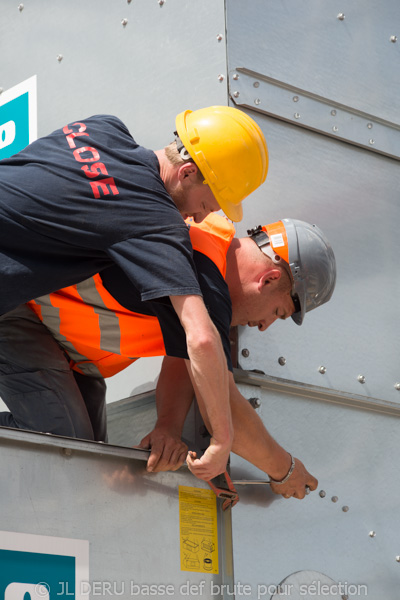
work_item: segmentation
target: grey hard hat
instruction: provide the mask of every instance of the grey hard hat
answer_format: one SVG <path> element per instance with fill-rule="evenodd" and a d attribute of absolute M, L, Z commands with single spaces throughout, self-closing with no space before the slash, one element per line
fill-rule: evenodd
<path fill-rule="evenodd" d="M 273 224 L 251 230 L 248 233 L 264 253 L 268 255 L 278 264 L 282 258 L 289 267 L 292 278 L 293 285 L 291 294 L 295 305 L 295 312 L 291 315 L 296 324 L 301 325 L 303 321 L 305 313 L 329 301 L 334 291 L 336 280 L 336 261 L 331 245 L 324 234 L 316 225 L 312 225 L 306 222 L 287 218 Z"/>

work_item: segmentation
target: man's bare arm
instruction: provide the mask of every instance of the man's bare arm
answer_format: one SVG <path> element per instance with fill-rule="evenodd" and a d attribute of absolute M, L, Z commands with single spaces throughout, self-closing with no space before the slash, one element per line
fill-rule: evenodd
<path fill-rule="evenodd" d="M 219 333 L 211 321 L 201 296 L 171 296 L 171 301 L 185 331 L 189 359 L 186 363 L 194 389 L 201 399 L 199 405 L 203 415 L 205 415 L 210 425 L 212 433 L 210 444 L 203 456 L 199 460 L 192 455 L 188 455 L 187 462 L 189 469 L 200 479 L 208 480 L 225 471 L 233 439 L 233 430 L 229 399 L 229 381 L 226 360 Z"/>

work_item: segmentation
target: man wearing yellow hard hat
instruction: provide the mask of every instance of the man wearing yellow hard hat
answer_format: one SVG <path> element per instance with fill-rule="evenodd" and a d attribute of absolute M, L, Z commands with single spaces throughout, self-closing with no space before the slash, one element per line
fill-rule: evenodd
<path fill-rule="evenodd" d="M 23 303 L 58 289 L 81 282 L 112 265 L 120 267 L 133 285 L 141 301 L 170 299 L 186 333 L 190 375 L 195 387 L 201 394 L 213 432 L 211 443 L 203 457 L 190 463 L 191 469 L 201 468 L 204 478 L 211 478 L 224 471 L 233 439 L 228 389 L 228 372 L 220 337 L 211 321 L 203 301 L 193 262 L 189 234 L 182 217 L 192 216 L 197 223 L 221 207 L 230 219 L 237 221 L 242 217 L 241 201 L 266 180 L 268 161 L 265 139 L 258 125 L 244 113 L 235 108 L 214 106 L 196 111 L 185 111 L 176 118 L 177 141 L 167 148 L 154 152 L 138 145 L 125 125 L 116 116 L 100 115 L 73 121 L 56 131 L 34 142 L 15 156 L 0 161 L 0 274 L 2 281 L 0 314 L 9 313 Z M 15 322 L 15 342 L 24 345 L 24 328 L 29 328 L 31 323 L 19 317 Z M 23 388 L 27 372 L 3 373 L 0 366 L 0 376 L 20 381 Z M 10 340 L 0 334 L 0 343 L 5 354 Z"/>

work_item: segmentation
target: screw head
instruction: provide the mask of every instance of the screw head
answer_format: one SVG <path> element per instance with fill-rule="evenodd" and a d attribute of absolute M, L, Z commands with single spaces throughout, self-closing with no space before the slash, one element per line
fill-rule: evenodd
<path fill-rule="evenodd" d="M 370 145 L 374 145 L 375 144 L 375 140 L 374 139 L 370 139 L 369 142 Z"/>
<path fill-rule="evenodd" d="M 233 95 L 235 98 L 239 97 L 239 95 L 240 95 L 238 91 L 235 91 L 234 90 Z"/>
<path fill-rule="evenodd" d="M 396 390 L 400 390 L 400 383 L 396 383 L 394 386 Z"/>
<path fill-rule="evenodd" d="M 396 556 L 396 561 L 399 562 L 400 562 L 400 556 Z"/>
<path fill-rule="evenodd" d="M 338 126 L 334 125 L 332 128 L 333 132 L 338 132 Z"/>
<path fill-rule="evenodd" d="M 255 88 L 259 88 L 260 84 L 258 81 L 256 81 L 253 83 L 253 87 Z"/>
<path fill-rule="evenodd" d="M 321 498 L 325 498 L 326 496 L 326 492 L 323 490 L 322 489 L 319 493 L 319 495 Z"/>
<path fill-rule="evenodd" d="M 261 402 L 259 398 L 257 397 L 253 397 L 255 398 L 249 398 L 249 402 L 253 408 L 259 408 L 261 406 Z"/>
<path fill-rule="evenodd" d="M 342 509 L 343 512 L 347 512 L 349 511 L 349 507 L 347 506 L 343 506 Z"/>
<path fill-rule="evenodd" d="M 300 118 L 300 114 L 296 112 L 294 115 L 295 120 L 296 119 L 299 119 Z"/>
<path fill-rule="evenodd" d="M 293 96 L 292 100 L 294 101 L 292 102 L 297 102 L 299 101 L 299 97 L 297 96 Z"/>
<path fill-rule="evenodd" d="M 224 75 L 222 74 L 221 73 L 218 77 L 218 79 L 220 82 L 224 81 Z"/>
<path fill-rule="evenodd" d="M 325 374 L 327 369 L 326 368 L 325 366 L 320 366 L 318 370 L 320 372 L 318 373 Z"/>
<path fill-rule="evenodd" d="M 243 348 L 241 352 L 242 356 L 247 358 L 247 356 L 248 358 L 250 353 L 249 350 L 247 348 Z"/>
<path fill-rule="evenodd" d="M 344 13 L 340 13 L 337 15 L 337 19 L 341 21 L 342 21 L 346 18 L 345 17 Z"/>
<path fill-rule="evenodd" d="M 127 23 L 128 25 L 128 20 L 129 19 L 125 18 L 121 20 L 121 23 L 123 27 L 126 27 Z"/>
<path fill-rule="evenodd" d="M 331 110 L 331 115 L 334 116 L 336 116 L 337 115 L 337 111 L 334 109 Z"/>
<path fill-rule="evenodd" d="M 369 129 L 372 129 L 373 128 L 373 124 L 369 122 L 367 125 L 368 130 Z"/>
<path fill-rule="evenodd" d="M 22 3 L 18 5 L 18 9 L 21 13 L 22 12 L 24 8 L 24 3 L 23 5 Z"/>
<path fill-rule="evenodd" d="M 161 8 L 164 4 L 166 2 L 164 1 L 166 0 L 158 0 L 158 3 Z"/>
<path fill-rule="evenodd" d="M 57 61 L 60 62 L 63 60 L 63 55 L 59 54 L 58 56 L 57 54 Z"/>
<path fill-rule="evenodd" d="M 338 501 L 338 497 L 336 496 L 332 496 L 331 501 L 335 503 Z"/>
<path fill-rule="evenodd" d="M 282 356 L 278 358 L 278 363 L 282 366 L 284 366 L 286 363 L 286 358 Z"/>
<path fill-rule="evenodd" d="M 363 375 L 359 375 L 357 378 L 358 381 L 362 384 L 366 383 L 365 382 L 365 376 Z"/>
<path fill-rule="evenodd" d="M 390 37 L 390 41 L 393 43 L 396 43 L 397 41 L 397 36 L 393 35 Z"/>
<path fill-rule="evenodd" d="M 262 101 L 258 98 L 257 98 L 254 100 L 254 104 L 258 106 L 261 102 Z"/>
<path fill-rule="evenodd" d="M 369 537 L 373 538 L 376 537 L 376 532 L 374 531 L 370 531 L 369 533 Z"/>
<path fill-rule="evenodd" d="M 222 34 L 218 34 L 217 37 L 217 41 L 220 42 L 221 42 L 223 38 Z"/>

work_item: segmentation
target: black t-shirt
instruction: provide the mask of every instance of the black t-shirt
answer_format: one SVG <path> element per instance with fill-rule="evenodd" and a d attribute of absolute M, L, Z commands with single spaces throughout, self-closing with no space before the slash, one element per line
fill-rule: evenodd
<path fill-rule="evenodd" d="M 175 312 L 169 300 L 163 303 L 149 301 L 141 302 L 139 296 L 132 287 L 129 281 L 118 267 L 111 267 L 102 271 L 101 276 L 105 288 L 122 306 L 135 313 L 151 315 L 158 318 L 162 332 L 166 355 L 181 358 L 188 358 L 185 333 Z M 198 278 L 204 301 L 211 318 L 219 332 L 226 357 L 228 369 L 232 372 L 231 352 L 229 334 L 232 315 L 232 307 L 228 287 L 219 269 L 210 258 L 198 251 L 194 251 L 194 260 L 197 272 Z"/>
<path fill-rule="evenodd" d="M 97 115 L 71 124 L 35 142 L 13 157 L 0 161 L 0 278 L 1 282 L 0 315 L 29 300 L 81 281 L 114 264 L 119 265 L 131 282 L 141 300 L 152 300 L 171 295 L 201 294 L 194 267 L 188 230 L 166 189 L 160 176 L 158 160 L 155 153 L 138 145 L 120 120 L 113 116 Z"/>

